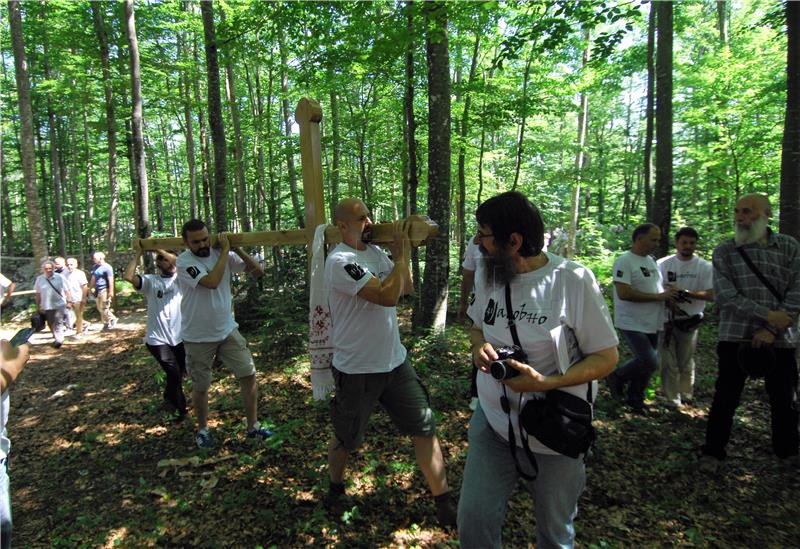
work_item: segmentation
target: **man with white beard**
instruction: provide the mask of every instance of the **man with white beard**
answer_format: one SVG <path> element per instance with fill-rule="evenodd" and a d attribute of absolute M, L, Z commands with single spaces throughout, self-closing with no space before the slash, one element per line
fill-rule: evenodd
<path fill-rule="evenodd" d="M 770 404 L 772 448 L 777 457 L 789 463 L 796 463 L 798 454 L 798 413 L 794 406 L 798 376 L 795 354 L 797 339 L 794 327 L 800 307 L 800 246 L 792 236 L 774 233 L 768 226 L 771 210 L 767 196 L 752 194 L 740 197 L 735 206 L 735 238 L 722 242 L 713 252 L 713 289 L 720 313 L 718 353 L 718 376 L 708 423 L 705 443 L 701 449 L 701 468 L 714 472 L 726 457 L 726 446 L 730 437 L 733 420 L 747 376 L 764 377 Z"/>

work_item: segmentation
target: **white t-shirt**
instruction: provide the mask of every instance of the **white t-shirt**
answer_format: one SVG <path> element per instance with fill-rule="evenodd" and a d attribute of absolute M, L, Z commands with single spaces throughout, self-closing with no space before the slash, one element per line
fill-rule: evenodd
<path fill-rule="evenodd" d="M 710 262 L 695 255 L 687 261 L 682 261 L 676 254 L 658 260 L 658 266 L 665 284 L 673 285 L 678 288 L 693 291 L 705 291 L 713 288 L 713 268 Z M 689 303 L 678 303 L 678 306 L 690 316 L 698 314 L 703 315 L 706 304 L 706 300 L 692 299 Z"/>
<path fill-rule="evenodd" d="M 79 269 L 75 269 L 72 273 L 68 272 L 66 276 L 67 284 L 70 294 L 70 302 L 75 303 L 82 301 L 83 297 L 83 288 L 88 285 L 88 281 L 85 272 Z"/>
<path fill-rule="evenodd" d="M 140 291 L 147 299 L 147 324 L 144 342 L 150 345 L 162 345 L 177 346 L 181 341 L 181 307 L 182 295 L 177 280 L 177 274 L 167 277 L 151 274 L 146 274 L 141 276 L 142 283 Z"/>
<path fill-rule="evenodd" d="M 395 266 L 385 253 L 376 246 L 370 245 L 363 251 L 352 248 L 341 242 L 329 254 L 325 263 L 325 283 L 330 290 L 329 299 L 332 323 L 333 366 L 342 372 L 353 374 L 388 372 L 399 366 L 405 361 L 407 352 L 400 340 L 396 308 L 378 305 L 361 298 L 356 294 L 374 277 L 385 281 Z"/>
<path fill-rule="evenodd" d="M 663 292 L 662 277 L 655 260 L 650 256 L 640 256 L 628 250 L 616 258 L 613 267 L 613 281 L 628 284 L 634 289 L 646 293 L 655 294 Z M 660 301 L 644 302 L 633 302 L 620 299 L 615 288 L 614 293 L 614 320 L 616 328 L 652 334 L 657 333 L 662 327 L 664 316 L 664 302 Z"/>
<path fill-rule="evenodd" d="M 474 237 L 470 239 L 465 251 L 462 266 L 463 269 L 475 272 L 483 260 L 483 256 L 480 250 L 479 245 L 474 242 L 475 238 Z"/>
<path fill-rule="evenodd" d="M 11 285 L 12 281 L 10 280 L 1 273 L 0 274 L 0 301 L 4 297 L 7 290 Z"/>
<path fill-rule="evenodd" d="M 66 307 L 65 291 L 67 284 L 63 277 L 55 273 L 49 279 L 43 274 L 39 275 L 36 280 L 34 286 L 34 290 L 40 294 L 41 304 L 41 310 L 52 310 Z"/>
<path fill-rule="evenodd" d="M 593 273 L 588 268 L 545 251 L 549 263 L 535 271 L 519 274 L 511 283 L 511 298 L 519 340 L 528 357 L 528 363 L 543 375 L 556 375 L 558 371 L 554 343 L 549 331 L 563 323 L 572 328 L 584 354 L 589 354 L 618 345 L 618 339 L 606 306 Z M 484 339 L 495 347 L 513 345 L 513 339 L 508 326 L 504 286 L 487 284 L 485 280 L 476 280 L 475 299 L 467 311 L 477 328 L 482 329 Z M 480 403 L 489 423 L 497 434 L 507 441 L 508 419 L 500 404 L 503 385 L 489 374 L 478 371 L 477 386 Z M 528 400 L 542 393 L 515 393 L 506 387 L 511 408 L 512 424 L 517 431 L 517 439 L 520 446 L 518 414 Z M 530 436 L 529 444 L 532 451 L 547 454 L 558 454 Z M 587 395 L 587 383 L 560 389 L 585 399 Z"/>
<path fill-rule="evenodd" d="M 181 307 L 181 340 L 189 342 L 216 342 L 224 340 L 238 325 L 233 318 L 231 289 L 230 282 L 232 273 L 239 273 L 245 271 L 245 262 L 234 252 L 229 252 L 226 266 L 219 285 L 214 290 L 198 284 L 200 280 L 212 271 L 220 255 L 220 251 L 212 247 L 209 257 L 197 257 L 189 249 L 180 254 L 177 261 L 178 280 L 182 296 Z"/>

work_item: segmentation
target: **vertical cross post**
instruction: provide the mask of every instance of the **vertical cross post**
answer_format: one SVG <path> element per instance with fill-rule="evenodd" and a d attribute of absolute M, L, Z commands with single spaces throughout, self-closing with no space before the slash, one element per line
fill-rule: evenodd
<path fill-rule="evenodd" d="M 318 225 L 326 222 L 326 217 L 323 184 L 320 132 L 319 124 L 322 119 L 322 111 L 318 102 L 304 97 L 299 102 L 296 108 L 295 119 L 300 129 L 301 164 L 303 179 L 304 200 L 308 265 L 310 267 L 313 240 L 315 230 Z"/>

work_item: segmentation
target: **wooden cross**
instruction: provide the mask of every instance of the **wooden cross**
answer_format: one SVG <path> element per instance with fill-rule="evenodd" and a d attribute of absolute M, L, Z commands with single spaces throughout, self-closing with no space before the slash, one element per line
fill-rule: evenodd
<path fill-rule="evenodd" d="M 306 97 L 299 101 L 296 109 L 295 118 L 300 128 L 301 164 L 303 179 L 305 218 L 305 229 L 243 233 L 232 233 L 229 238 L 232 247 L 251 246 L 263 246 L 306 245 L 310 264 L 315 229 L 318 225 L 326 223 L 326 207 L 324 199 L 320 134 L 319 124 L 322 119 L 322 113 L 319 103 Z M 438 235 L 438 225 L 426 217 L 414 215 L 407 218 L 411 221 L 410 238 L 412 246 L 424 245 L 427 240 Z M 186 247 L 181 237 L 140 239 L 142 250 L 179 249 Z M 373 242 L 385 243 L 393 241 L 393 223 L 380 223 L 373 226 Z M 330 224 L 325 231 L 326 244 L 334 244 L 341 241 L 340 229 Z M 216 245 L 216 235 L 211 235 L 212 245 Z"/>

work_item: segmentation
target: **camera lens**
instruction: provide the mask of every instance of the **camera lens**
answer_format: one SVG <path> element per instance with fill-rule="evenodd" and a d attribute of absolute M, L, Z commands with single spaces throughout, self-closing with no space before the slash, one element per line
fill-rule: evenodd
<path fill-rule="evenodd" d="M 499 360 L 490 363 L 490 372 L 493 378 L 498 380 L 502 380 L 512 378 L 520 374 L 519 372 L 511 366 L 505 364 L 505 361 Z"/>

